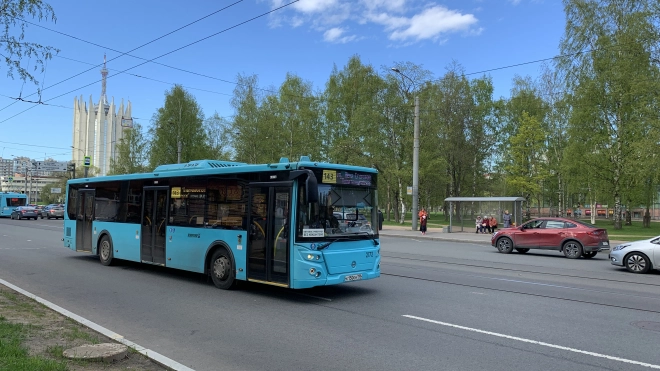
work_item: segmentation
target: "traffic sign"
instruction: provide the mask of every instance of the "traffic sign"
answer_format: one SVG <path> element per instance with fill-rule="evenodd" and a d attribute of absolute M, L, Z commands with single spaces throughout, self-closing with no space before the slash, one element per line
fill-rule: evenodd
<path fill-rule="evenodd" d="M 84 159 L 84 167 L 90 167 L 91 165 L 91 156 L 85 156 Z"/>
<path fill-rule="evenodd" d="M 39 171 L 59 171 L 63 172 L 67 171 L 67 162 L 57 161 L 37 161 L 35 165 L 36 165 L 36 170 Z"/>

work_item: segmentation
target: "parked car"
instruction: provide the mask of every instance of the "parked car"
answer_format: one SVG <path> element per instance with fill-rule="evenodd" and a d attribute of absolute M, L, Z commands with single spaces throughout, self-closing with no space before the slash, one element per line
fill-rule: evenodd
<path fill-rule="evenodd" d="M 49 208 L 44 212 L 42 212 L 42 219 L 45 212 L 46 216 L 45 216 L 47 219 L 56 218 L 54 219 L 61 218 L 63 219 L 64 213 L 64 208 L 60 206 L 56 206 Z"/>
<path fill-rule="evenodd" d="M 38 217 L 38 213 L 34 207 L 24 206 L 19 206 L 13 210 L 10 216 L 11 219 L 19 219 L 17 220 L 25 219 L 29 219 L 33 218 L 36 221 Z"/>
<path fill-rule="evenodd" d="M 624 266 L 629 272 L 636 273 L 646 273 L 652 269 L 658 269 L 658 264 L 660 264 L 660 236 L 649 239 L 636 241 L 618 245 L 612 248 L 608 256 L 612 265 Z"/>
<path fill-rule="evenodd" d="M 593 258 L 598 252 L 609 248 L 609 240 L 607 230 L 593 225 L 576 220 L 561 218 L 537 218 L 529 221 L 518 227 L 505 228 L 493 233 L 490 243 L 502 253 L 509 253 L 515 250 L 520 253 L 525 253 L 532 249 L 553 250 L 562 251 L 567 258 L 575 259 L 581 256 L 585 258 Z"/>

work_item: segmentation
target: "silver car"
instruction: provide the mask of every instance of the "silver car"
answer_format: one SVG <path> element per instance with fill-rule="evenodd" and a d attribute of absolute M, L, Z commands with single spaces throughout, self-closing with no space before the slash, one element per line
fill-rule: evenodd
<path fill-rule="evenodd" d="M 634 273 L 646 273 L 651 269 L 658 269 L 658 264 L 660 264 L 660 236 L 649 239 L 624 243 L 613 247 L 608 256 L 612 265 L 625 266 L 628 271 Z"/>
<path fill-rule="evenodd" d="M 46 218 L 48 219 L 55 218 L 55 219 L 62 218 L 63 220 L 64 214 L 64 208 L 59 206 L 54 206 L 56 207 L 51 207 L 47 210 L 43 212 L 44 213 Z M 42 213 L 42 218 L 43 218 L 43 214 Z"/>

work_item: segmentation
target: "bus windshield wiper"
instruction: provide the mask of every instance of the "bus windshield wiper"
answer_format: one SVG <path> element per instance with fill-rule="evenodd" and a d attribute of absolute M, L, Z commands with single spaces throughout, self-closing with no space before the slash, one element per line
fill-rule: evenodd
<path fill-rule="evenodd" d="M 347 238 L 337 238 L 333 240 L 322 244 L 318 245 L 316 250 L 322 250 L 326 248 L 332 244 L 333 243 L 343 239 L 345 240 Z"/>
<path fill-rule="evenodd" d="M 366 234 L 367 236 L 371 236 L 371 238 L 375 246 L 378 246 L 379 244 L 379 243 L 374 236 L 374 235 L 375 234 L 364 231 L 360 231 L 362 232 L 352 232 L 349 234 L 355 235 L 359 235 Z"/>

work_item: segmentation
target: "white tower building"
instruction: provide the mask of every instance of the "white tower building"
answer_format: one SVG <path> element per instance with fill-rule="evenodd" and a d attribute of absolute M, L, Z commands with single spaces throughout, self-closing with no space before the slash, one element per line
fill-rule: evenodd
<path fill-rule="evenodd" d="M 123 129 L 132 127 L 131 104 L 129 100 L 124 108 L 123 98 L 117 110 L 113 97 L 109 104 L 106 95 L 106 80 L 108 72 L 104 55 L 104 64 L 101 70 L 102 78 L 102 93 L 98 104 L 93 104 L 91 94 L 88 104 L 84 103 L 82 95 L 74 98 L 73 137 L 72 152 L 72 160 L 78 168 L 82 168 L 85 156 L 91 156 L 91 164 L 99 169 L 99 175 L 106 175 L 110 168 L 110 161 L 116 156 L 116 145 L 123 137 Z"/>

